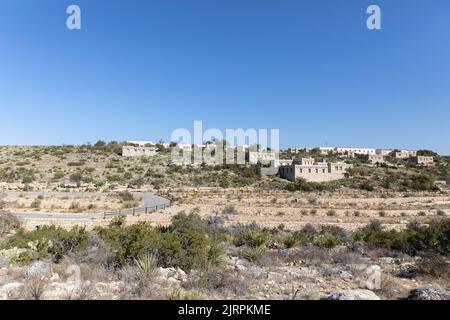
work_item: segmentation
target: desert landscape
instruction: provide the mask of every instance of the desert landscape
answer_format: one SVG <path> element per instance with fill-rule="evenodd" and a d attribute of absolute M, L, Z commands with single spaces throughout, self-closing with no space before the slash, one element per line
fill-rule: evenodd
<path fill-rule="evenodd" d="M 450 192 L 446 183 L 450 166 L 449 158 L 434 154 L 434 166 L 419 166 L 408 159 L 388 158 L 388 164 L 370 164 L 361 158 L 326 154 L 320 157 L 329 161 L 339 159 L 352 165 L 350 176 L 342 180 L 320 183 L 303 180 L 288 181 L 277 176 L 262 176 L 258 165 L 199 167 L 170 165 L 170 148 L 157 144 L 158 152 L 152 156 L 125 157 L 121 154 L 122 144 L 98 142 L 94 145 L 49 147 L 0 147 L 0 299 L 273 299 L 288 300 L 328 299 L 347 300 L 411 299 L 422 300 L 449 299 L 449 283 Z M 168 199 L 164 206 L 151 207 L 156 199 Z M 305 151 L 302 156 L 318 156 L 316 150 Z M 280 156 L 288 159 L 291 155 L 287 151 Z"/>

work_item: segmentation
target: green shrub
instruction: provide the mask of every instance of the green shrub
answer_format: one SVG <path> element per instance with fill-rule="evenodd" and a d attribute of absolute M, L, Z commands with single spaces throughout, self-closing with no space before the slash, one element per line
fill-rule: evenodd
<path fill-rule="evenodd" d="M 88 232 L 83 228 L 79 227 L 75 227 L 69 230 L 52 225 L 50 226 L 40 226 L 36 229 L 32 231 L 25 231 L 24 229 L 20 229 L 14 234 L 6 238 L 1 247 L 8 249 L 16 247 L 21 248 L 31 249 L 37 252 L 39 258 L 45 258 L 50 257 L 53 261 L 58 262 L 69 252 L 75 252 L 85 247 L 88 241 Z"/>
<path fill-rule="evenodd" d="M 295 236 L 295 234 L 290 234 L 283 237 L 282 242 L 288 250 L 289 249 L 295 247 L 298 245 L 299 245 L 300 241 L 298 237 Z"/>
<path fill-rule="evenodd" d="M 446 220 L 438 223 L 433 223 L 428 226 L 423 226 L 416 224 L 410 224 L 406 230 L 400 231 L 393 230 L 385 231 L 379 222 L 373 222 L 369 225 L 355 233 L 354 237 L 356 241 L 361 241 L 365 242 L 371 246 L 385 248 L 391 250 L 398 250 L 411 255 L 415 255 L 424 251 L 432 251 L 440 254 L 446 256 L 450 254 L 450 220 Z"/>
<path fill-rule="evenodd" d="M 41 206 L 41 200 L 39 198 L 35 198 L 30 205 L 30 208 L 35 209 L 39 209 Z"/>
<path fill-rule="evenodd" d="M 270 238 L 270 233 L 266 230 L 261 231 L 249 229 L 248 229 L 240 233 L 236 236 L 234 240 L 234 244 L 237 246 L 243 246 L 245 245 L 254 248 L 264 246 L 267 244 Z"/>
<path fill-rule="evenodd" d="M 247 247 L 242 250 L 241 251 L 240 253 L 241 257 L 251 262 L 254 262 L 260 259 L 264 252 L 264 248 L 261 246 L 259 247 Z"/>
<path fill-rule="evenodd" d="M 135 199 L 132 193 L 128 191 L 122 191 L 124 192 L 119 192 L 117 195 L 120 199 L 123 202 L 134 201 Z"/>
<path fill-rule="evenodd" d="M 180 213 L 173 217 L 171 226 L 166 228 L 154 228 L 148 223 L 143 222 L 128 226 L 112 226 L 108 228 L 96 228 L 96 230 L 104 241 L 112 248 L 115 253 L 114 263 L 118 266 L 122 266 L 137 258 L 149 253 L 153 254 L 158 260 L 158 264 L 164 267 L 178 267 L 187 271 L 194 268 L 204 268 L 213 263 L 217 263 L 220 250 L 216 247 L 217 243 L 216 238 L 216 230 L 210 226 L 196 214 L 190 214 Z"/>
<path fill-rule="evenodd" d="M 313 244 L 320 247 L 330 248 L 334 248 L 334 247 L 342 244 L 341 240 L 339 238 L 332 234 L 328 233 L 324 233 L 316 236 L 313 241 Z"/>
<path fill-rule="evenodd" d="M 446 212 L 442 210 L 437 210 L 436 214 L 439 216 L 446 216 Z"/>
<path fill-rule="evenodd" d="M 14 230 L 18 229 L 20 226 L 20 221 L 10 214 L 6 213 L 0 213 L 0 237 L 2 237 L 10 233 Z"/>
<path fill-rule="evenodd" d="M 222 214 L 230 215 L 234 215 L 239 213 L 238 212 L 234 206 L 232 205 L 228 205 L 222 210 Z"/>
<path fill-rule="evenodd" d="M 331 210 L 327 211 L 327 216 L 336 216 L 337 215 L 335 210 Z"/>

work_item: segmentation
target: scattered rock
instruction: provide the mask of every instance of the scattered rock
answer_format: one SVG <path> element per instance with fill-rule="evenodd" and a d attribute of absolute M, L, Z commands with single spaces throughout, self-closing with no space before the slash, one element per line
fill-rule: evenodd
<path fill-rule="evenodd" d="M 376 294 L 369 290 L 361 289 L 352 289 L 354 290 L 349 290 L 337 292 L 331 294 L 322 299 L 323 300 L 380 300 L 380 299 Z"/>
<path fill-rule="evenodd" d="M 52 271 L 52 267 L 51 263 L 42 261 L 36 261 L 27 269 L 26 273 L 28 277 L 33 276 L 46 277 L 51 278 L 53 274 Z"/>
<path fill-rule="evenodd" d="M 9 283 L 1 287 L 0 288 L 0 300 L 4 300 L 8 299 L 8 296 L 10 292 L 20 289 L 23 285 L 22 283 L 14 282 L 13 283 Z"/>
<path fill-rule="evenodd" d="M 438 290 L 436 289 L 431 288 L 427 289 L 416 289 L 411 291 L 409 295 L 408 300 L 450 300 L 450 295 L 449 293 Z"/>
<path fill-rule="evenodd" d="M 246 275 L 250 277 L 258 280 L 267 279 L 269 274 L 262 269 L 258 268 L 254 268 L 249 270 L 246 273 Z"/>
<path fill-rule="evenodd" d="M 179 268 L 158 268 L 158 272 L 157 272 L 160 278 L 167 280 L 171 278 L 172 279 L 176 281 L 183 282 L 187 281 L 187 276 L 185 272 Z"/>
<path fill-rule="evenodd" d="M 74 283 L 72 282 L 68 283 L 64 283 L 54 282 L 49 285 L 47 289 L 44 293 L 42 297 L 42 299 L 47 300 L 64 300 L 69 298 L 70 297 L 76 296 L 76 294 L 79 290 L 78 286 Z"/>
<path fill-rule="evenodd" d="M 389 257 L 383 257 L 379 259 L 380 261 L 381 262 L 385 264 L 394 264 L 395 262 L 395 258 Z"/>

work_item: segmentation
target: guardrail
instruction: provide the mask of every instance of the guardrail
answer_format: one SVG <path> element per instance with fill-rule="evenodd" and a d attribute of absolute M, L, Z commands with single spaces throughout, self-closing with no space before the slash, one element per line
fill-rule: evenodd
<path fill-rule="evenodd" d="M 152 206 L 140 207 L 128 209 L 118 210 L 119 211 L 105 212 L 103 214 L 103 219 L 105 219 L 117 216 L 134 216 L 140 213 L 147 214 L 151 212 L 154 212 L 158 210 L 165 209 L 171 206 L 171 205 L 170 201 L 169 203 Z"/>

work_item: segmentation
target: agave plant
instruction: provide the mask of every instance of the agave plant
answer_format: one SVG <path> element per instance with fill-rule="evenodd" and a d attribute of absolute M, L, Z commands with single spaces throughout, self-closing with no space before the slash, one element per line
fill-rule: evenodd
<path fill-rule="evenodd" d="M 145 274 L 153 274 L 156 270 L 158 266 L 158 260 L 156 256 L 152 254 L 146 254 L 134 259 L 135 264 L 139 270 L 141 272 Z"/>

